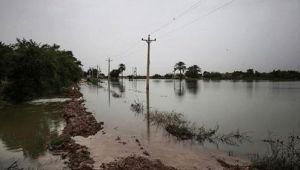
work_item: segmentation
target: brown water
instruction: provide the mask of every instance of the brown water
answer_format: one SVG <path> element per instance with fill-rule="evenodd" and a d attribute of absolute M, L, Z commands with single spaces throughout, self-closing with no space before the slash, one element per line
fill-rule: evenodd
<path fill-rule="evenodd" d="M 180 145 L 188 143 L 190 148 L 206 148 L 215 149 L 239 156 L 244 155 L 260 153 L 265 153 L 267 150 L 266 144 L 260 141 L 267 138 L 271 134 L 279 138 L 283 138 L 291 134 L 300 135 L 300 104 L 300 82 L 284 82 L 256 81 L 251 82 L 239 81 L 194 81 L 164 80 L 150 80 L 149 104 L 150 110 L 169 111 L 173 111 L 182 113 L 185 119 L 207 128 L 213 128 L 218 124 L 220 128 L 218 133 L 224 134 L 239 130 L 251 137 L 251 141 L 246 141 L 238 146 L 227 145 L 220 143 L 218 145 L 207 142 L 200 144 L 196 142 L 174 142 Z M 145 80 L 140 80 L 130 81 L 126 80 L 109 82 L 106 81 L 100 85 L 104 87 L 98 87 L 91 85 L 82 85 L 81 90 L 86 100 L 86 107 L 91 111 L 95 113 L 96 118 L 100 121 L 104 121 L 106 129 L 130 136 L 137 136 L 150 143 L 153 141 L 160 142 L 170 141 L 170 137 L 161 129 L 150 124 L 146 117 L 135 113 L 130 109 L 130 105 L 136 101 L 142 102 L 145 109 L 147 105 L 145 85 Z"/>
<path fill-rule="evenodd" d="M 56 104 L 43 104 L 39 105 L 26 104 L 10 106 L 0 110 L 0 168 L 6 168 L 11 165 L 15 161 L 17 161 L 19 168 L 24 168 L 45 169 L 62 168 L 62 162 L 59 157 L 52 156 L 47 150 L 45 146 L 46 145 L 47 137 L 51 134 L 57 134 L 63 129 L 63 119 L 61 118 Z"/>
<path fill-rule="evenodd" d="M 147 100 L 145 80 L 130 81 L 126 80 L 121 81 L 107 82 L 100 84 L 104 87 L 97 87 L 92 85 L 82 84 L 81 88 L 88 110 L 93 112 L 98 121 L 105 121 L 104 130 L 95 135 L 88 138 L 76 137 L 76 141 L 89 147 L 92 155 L 96 162 L 95 168 L 102 163 L 111 161 L 118 157 L 129 155 L 133 153 L 143 155 L 143 151 L 149 152 L 151 158 L 160 158 L 164 163 L 184 169 L 194 169 L 199 168 L 204 169 L 213 168 L 218 169 L 216 158 L 221 158 L 234 163 L 244 161 L 233 157 L 228 157 L 228 153 L 240 156 L 244 156 L 250 153 L 263 153 L 267 152 L 266 145 L 261 140 L 267 138 L 270 132 L 280 138 L 291 134 L 300 135 L 300 82 L 277 82 L 261 81 L 257 82 L 229 81 L 204 81 L 150 80 L 149 100 Z M 56 105 L 50 104 L 35 105 L 25 104 L 5 108 L 0 110 L 0 169 L 7 167 L 14 161 L 18 161 L 19 167 L 28 168 L 51 169 L 61 169 L 62 163 L 59 157 L 52 156 L 45 148 L 47 137 L 50 133 L 58 134 L 63 127 L 63 120 L 59 115 Z M 163 129 L 152 124 L 144 114 L 138 114 L 132 111 L 130 105 L 136 101 L 143 103 L 145 110 L 148 104 L 150 111 L 158 110 L 163 111 L 175 111 L 183 114 L 184 118 L 201 126 L 212 128 L 219 124 L 219 134 L 235 131 L 246 132 L 251 138 L 251 142 L 245 142 L 238 146 L 233 146 L 220 143 L 216 145 L 208 142 L 200 143 L 193 141 L 179 141 L 170 135 Z M 136 143 L 134 139 L 139 139 L 143 150 Z M 124 144 L 115 140 L 119 136 Z"/>

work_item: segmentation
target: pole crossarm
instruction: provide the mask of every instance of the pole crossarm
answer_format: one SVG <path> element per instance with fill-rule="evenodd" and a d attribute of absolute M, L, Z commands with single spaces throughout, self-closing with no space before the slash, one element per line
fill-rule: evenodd
<path fill-rule="evenodd" d="M 148 39 L 146 39 L 142 38 L 142 41 L 146 41 L 147 43 L 151 43 L 152 41 L 156 41 L 156 38 L 151 40 L 150 37 L 150 35 L 148 35 Z"/>

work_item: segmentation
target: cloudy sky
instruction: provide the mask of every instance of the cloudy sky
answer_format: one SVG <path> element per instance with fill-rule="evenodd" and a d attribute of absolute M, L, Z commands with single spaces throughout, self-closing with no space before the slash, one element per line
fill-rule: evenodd
<path fill-rule="evenodd" d="M 107 58 L 112 57 L 111 67 L 116 68 L 121 62 L 127 66 L 126 74 L 130 74 L 133 67 L 137 67 L 138 74 L 146 74 L 146 60 L 147 44 L 140 39 L 151 33 L 151 37 L 158 39 L 151 44 L 151 74 L 158 73 L 163 74 L 171 71 L 176 61 L 182 61 L 188 65 L 197 64 L 204 70 L 221 72 L 253 68 L 260 71 L 270 71 L 274 69 L 293 69 L 300 70 L 300 0 L 184 0 L 0 0 L 0 41 L 7 43 L 14 43 L 17 37 L 21 38 L 32 39 L 38 42 L 61 45 L 63 49 L 71 50 L 77 58 L 81 60 L 85 69 L 89 67 L 99 65 L 103 72 L 107 73 Z"/>

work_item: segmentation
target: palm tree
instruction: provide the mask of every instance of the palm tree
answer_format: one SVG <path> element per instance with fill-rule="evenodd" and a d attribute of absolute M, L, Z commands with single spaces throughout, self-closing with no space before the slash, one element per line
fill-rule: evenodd
<path fill-rule="evenodd" d="M 120 65 L 119 63 L 119 70 L 122 74 L 122 79 L 123 77 L 123 71 L 127 70 L 126 69 L 125 64 L 121 63 Z"/>
<path fill-rule="evenodd" d="M 186 69 L 185 63 L 181 61 L 179 61 L 179 62 L 175 64 L 174 68 L 174 72 L 177 70 L 179 70 L 180 74 L 180 80 L 182 77 L 182 71 L 183 73 Z"/>

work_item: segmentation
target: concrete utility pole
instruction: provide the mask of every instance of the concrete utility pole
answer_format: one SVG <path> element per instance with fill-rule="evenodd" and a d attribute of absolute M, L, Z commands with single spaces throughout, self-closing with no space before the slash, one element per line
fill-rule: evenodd
<path fill-rule="evenodd" d="M 148 42 L 147 43 L 148 47 L 147 54 L 147 78 L 146 89 L 149 89 L 149 79 L 150 65 L 150 44 L 152 41 L 156 41 L 156 39 L 151 40 L 150 37 L 150 35 L 148 35 L 148 39 L 143 39 L 142 37 L 142 41 Z"/>
<path fill-rule="evenodd" d="M 108 61 L 108 80 L 110 80 L 110 62 L 113 61 L 109 58 L 105 61 Z"/>

